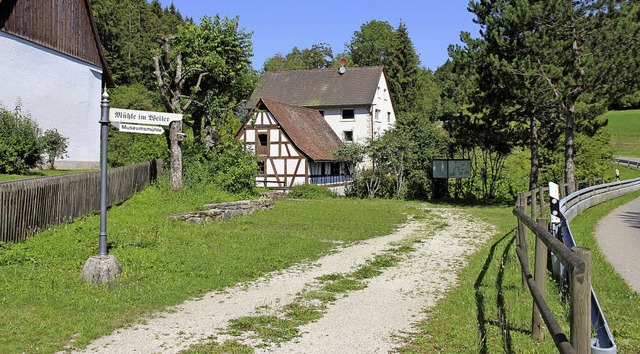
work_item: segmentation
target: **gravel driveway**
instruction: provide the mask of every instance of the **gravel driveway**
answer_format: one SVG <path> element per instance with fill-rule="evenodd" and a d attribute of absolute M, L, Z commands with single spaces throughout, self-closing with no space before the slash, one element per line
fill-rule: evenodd
<path fill-rule="evenodd" d="M 415 325 L 426 317 L 425 309 L 435 305 L 450 287 L 455 285 L 457 271 L 466 264 L 466 258 L 492 234 L 490 225 L 479 221 L 456 209 L 429 208 L 430 218 L 411 221 L 392 234 L 340 247 L 335 252 L 320 259 L 312 264 L 302 264 L 270 275 L 253 282 L 236 286 L 225 291 L 206 294 L 202 298 L 188 301 L 131 327 L 120 329 L 91 343 L 83 353 L 175 353 L 188 348 L 193 344 L 212 339 L 219 341 L 234 339 L 257 348 L 255 352 L 274 353 L 387 353 L 402 345 L 411 335 Z M 231 320 L 267 311 L 274 312 L 295 301 L 300 293 L 318 285 L 317 278 L 331 274 L 353 272 L 376 256 L 387 253 L 400 244 L 411 244 L 412 251 L 403 255 L 395 265 L 384 269 L 380 275 L 367 279 L 364 289 L 353 291 L 327 304 L 321 318 L 298 328 L 300 334 L 290 341 L 272 343 L 246 335 L 238 337 L 229 336 L 227 328 Z"/>

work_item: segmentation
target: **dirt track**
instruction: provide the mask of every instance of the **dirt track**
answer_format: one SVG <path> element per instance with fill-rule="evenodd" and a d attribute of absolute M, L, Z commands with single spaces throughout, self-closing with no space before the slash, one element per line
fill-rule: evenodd
<path fill-rule="evenodd" d="M 208 293 L 200 299 L 188 301 L 129 328 L 121 329 L 90 344 L 83 353 L 176 353 L 208 338 L 221 342 L 228 339 L 234 339 L 255 347 L 256 351 L 271 353 L 389 353 L 402 344 L 414 329 L 414 325 L 425 318 L 425 309 L 434 305 L 456 281 L 456 273 L 466 262 L 466 257 L 491 235 L 490 226 L 454 209 L 429 209 L 434 216 L 431 222 L 412 221 L 393 234 L 368 240 L 344 247 L 312 264 L 302 264 L 271 275 L 251 283 L 237 286 L 222 292 Z M 350 292 L 346 295 L 328 304 L 321 318 L 298 328 L 300 335 L 285 343 L 272 343 L 246 333 L 239 337 L 232 337 L 226 332 L 230 320 L 261 313 L 278 313 L 285 305 L 295 301 L 300 293 L 318 285 L 317 277 L 330 274 L 352 272 L 376 256 L 386 253 L 400 242 L 409 242 L 415 249 L 401 258 L 399 263 L 384 270 L 380 275 L 367 280 L 365 289 Z"/>

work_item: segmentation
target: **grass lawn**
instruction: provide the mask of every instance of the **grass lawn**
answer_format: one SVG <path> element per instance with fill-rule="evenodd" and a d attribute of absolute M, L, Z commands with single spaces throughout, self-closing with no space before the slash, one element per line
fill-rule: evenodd
<path fill-rule="evenodd" d="M 627 111 L 610 111 L 605 114 L 605 116 L 608 120 L 608 126 L 611 132 L 612 139 L 611 142 L 615 154 L 619 156 L 640 157 L 640 110 L 629 110 Z"/>
<path fill-rule="evenodd" d="M 54 176 L 59 175 L 77 173 L 84 172 L 88 172 L 92 170 L 52 170 L 49 169 L 45 170 L 34 170 L 30 171 L 23 175 L 7 174 L 0 174 L 0 183 L 3 182 L 26 179 Z"/>
<path fill-rule="evenodd" d="M 275 210 L 235 219 L 228 222 L 197 225 L 167 220 L 167 214 L 195 210 L 207 203 L 235 200 L 239 197 L 211 190 L 182 191 L 174 193 L 161 186 L 152 186 L 108 212 L 108 232 L 110 253 L 117 257 L 124 271 L 122 278 L 113 285 L 90 285 L 79 281 L 80 270 L 87 258 L 97 254 L 99 227 L 99 218 L 95 215 L 53 228 L 19 244 L 0 244 L 0 332 L 0 353 L 26 352 L 47 353 L 61 350 L 67 345 L 79 348 L 119 327 L 130 324 L 155 311 L 184 301 L 300 262 L 317 259 L 335 247 L 334 241 L 355 241 L 389 233 L 416 211 L 416 203 L 399 201 L 339 199 L 319 200 L 283 200 L 277 202 Z M 469 264 L 460 272 L 458 283 L 430 312 L 429 319 L 422 323 L 413 341 L 401 350 L 408 353 L 456 352 L 556 352 L 555 347 L 547 332 L 543 343 L 535 344 L 530 338 L 531 298 L 521 281 L 519 263 L 515 254 L 515 217 L 511 214 L 512 204 L 500 205 L 454 205 L 496 226 L 496 231 L 489 242 L 469 258 Z M 595 221 L 625 199 L 619 199 L 588 210 L 571 224 L 578 243 L 594 249 L 594 283 L 602 284 L 596 289 L 621 352 L 640 352 L 640 299 L 627 288 L 602 259 L 589 235 Z M 550 279 L 547 291 L 548 302 L 566 333 L 568 311 Z"/>
<path fill-rule="evenodd" d="M 278 201 L 275 210 L 235 219 L 228 222 L 198 225 L 168 220 L 167 215 L 182 211 L 196 210 L 206 203 L 228 201 L 236 197 L 210 190 L 171 192 L 166 188 L 152 186 L 124 203 L 111 209 L 108 215 L 108 239 L 111 253 L 117 257 L 123 269 L 123 276 L 118 282 L 109 286 L 84 284 L 79 278 L 84 261 L 98 252 L 99 216 L 89 216 L 72 223 L 55 227 L 19 244 L 0 244 L 0 333 L 0 353 L 48 353 L 61 350 L 68 344 L 78 347 L 155 311 L 211 291 L 256 278 L 270 271 L 281 269 L 306 260 L 315 260 L 335 246 L 335 240 L 350 242 L 390 233 L 405 220 L 412 207 L 407 202 L 339 199 L 322 201 L 292 200 Z"/>
<path fill-rule="evenodd" d="M 557 352 L 548 332 L 545 333 L 545 340 L 538 345 L 531 340 L 531 320 L 532 300 L 527 289 L 523 287 L 520 274 L 520 266 L 515 251 L 515 231 L 516 219 L 511 213 L 512 205 L 501 206 L 461 206 L 475 216 L 497 226 L 497 231 L 489 243 L 470 258 L 469 264 L 460 274 L 459 285 L 429 311 L 429 318 L 420 325 L 419 332 L 411 344 L 402 349 L 402 353 L 430 353 L 435 352 L 460 353 L 465 352 L 488 353 L 546 353 Z M 631 290 L 604 258 L 597 248 L 593 234 L 597 222 L 615 208 L 640 196 L 639 191 L 587 209 L 570 224 L 578 245 L 590 247 L 593 252 L 593 285 L 611 328 L 620 353 L 640 353 L 640 297 Z M 547 301 L 564 332 L 569 335 L 568 304 L 562 301 L 554 281 L 549 277 L 547 285 Z M 530 236 L 530 253 L 534 249 L 533 237 Z M 630 176 L 638 177 L 639 172 L 628 171 Z"/>

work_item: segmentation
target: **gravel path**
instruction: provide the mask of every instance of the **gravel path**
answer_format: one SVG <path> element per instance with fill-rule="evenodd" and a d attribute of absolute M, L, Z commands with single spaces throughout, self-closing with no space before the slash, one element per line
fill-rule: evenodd
<path fill-rule="evenodd" d="M 638 261 L 640 258 L 640 197 L 632 201 L 617 208 L 600 220 L 596 228 L 596 239 L 599 246 L 605 256 L 631 288 L 640 294 L 640 272 L 638 272 Z"/>
<path fill-rule="evenodd" d="M 341 248 L 310 265 L 299 265 L 247 284 L 237 286 L 222 292 L 208 293 L 200 299 L 185 302 L 137 325 L 122 329 L 91 343 L 83 353 L 176 353 L 208 338 L 217 338 L 220 342 L 230 336 L 223 334 L 230 320 L 263 312 L 265 308 L 275 310 L 294 301 L 303 290 L 318 283 L 316 278 L 328 274 L 352 272 L 377 255 L 385 253 L 400 242 L 408 240 L 415 249 L 394 266 L 383 270 L 383 274 L 367 280 L 366 289 L 351 292 L 347 295 L 329 304 L 322 318 L 299 328 L 302 335 L 289 342 L 281 343 L 264 343 L 256 352 L 277 353 L 386 353 L 394 350 L 413 329 L 415 324 L 425 318 L 425 309 L 434 305 L 456 281 L 456 273 L 466 262 L 466 257 L 491 236 L 490 226 L 454 209 L 435 208 L 429 210 L 435 217 L 425 221 L 411 221 L 391 235 L 374 238 Z M 257 344 L 255 340 L 245 339 L 244 344 Z"/>

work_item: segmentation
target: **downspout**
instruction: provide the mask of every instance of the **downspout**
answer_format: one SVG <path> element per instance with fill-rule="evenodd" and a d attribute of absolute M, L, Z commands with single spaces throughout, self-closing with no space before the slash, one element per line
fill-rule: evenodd
<path fill-rule="evenodd" d="M 371 130 L 371 138 L 373 141 L 374 137 L 374 133 L 375 129 L 374 124 L 374 117 L 375 103 L 373 103 L 371 104 L 370 113 L 370 118 L 371 126 L 370 124 Z"/>

